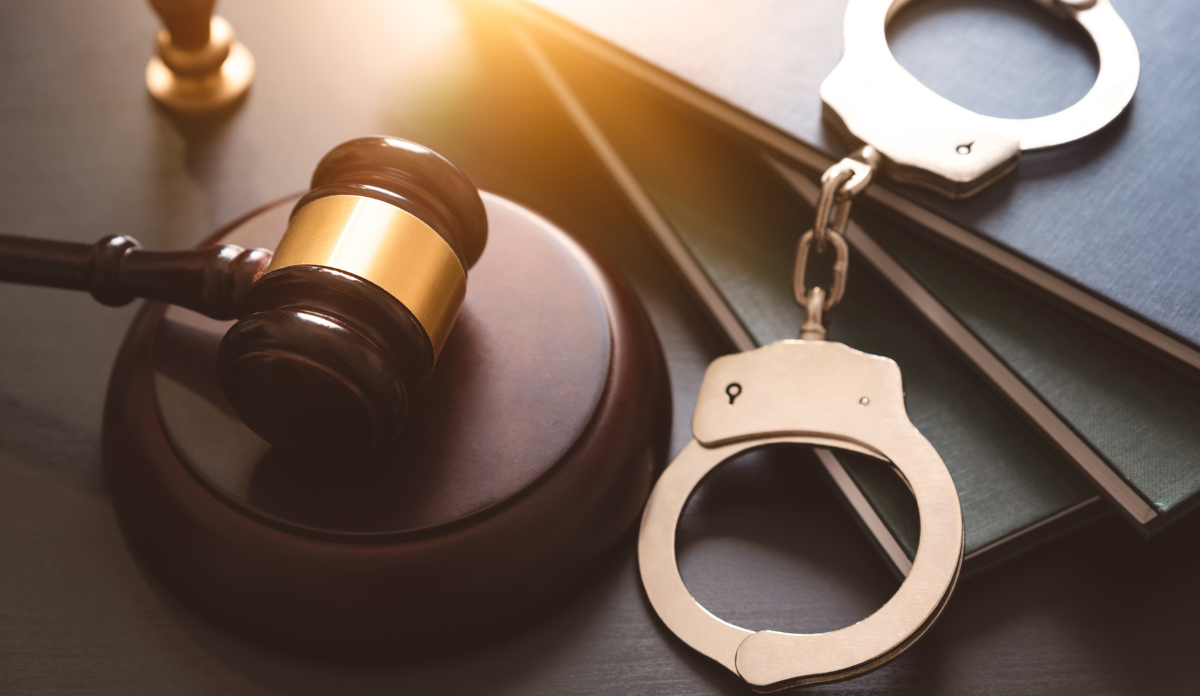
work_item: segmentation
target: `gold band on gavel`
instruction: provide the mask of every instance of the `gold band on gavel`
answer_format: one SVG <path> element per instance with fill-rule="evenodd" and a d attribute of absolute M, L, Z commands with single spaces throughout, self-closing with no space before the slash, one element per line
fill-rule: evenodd
<path fill-rule="evenodd" d="M 325 266 L 353 274 L 378 286 L 402 303 L 420 322 L 431 340 L 435 356 L 439 355 L 465 296 L 466 273 L 450 246 L 438 233 L 412 214 L 376 199 L 351 195 L 335 195 L 315 199 L 296 211 L 265 273 L 288 266 L 301 265 Z"/>

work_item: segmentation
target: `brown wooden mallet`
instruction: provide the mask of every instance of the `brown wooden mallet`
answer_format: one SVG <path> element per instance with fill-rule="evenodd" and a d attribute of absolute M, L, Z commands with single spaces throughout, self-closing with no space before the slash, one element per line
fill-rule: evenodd
<path fill-rule="evenodd" d="M 458 168 L 429 149 L 397 138 L 373 137 L 348 141 L 329 152 L 314 171 L 311 190 L 297 203 L 276 252 L 228 245 L 173 252 L 146 251 L 131 237 L 115 234 L 90 245 L 0 235 L 0 281 L 85 290 L 106 305 L 123 305 L 138 297 L 179 305 L 217 319 L 239 319 L 223 338 L 217 356 L 217 378 L 232 408 L 251 429 L 276 447 L 311 458 L 356 458 L 378 452 L 394 441 L 405 423 L 410 393 L 428 379 L 464 298 L 468 269 L 480 258 L 487 240 L 487 217 L 478 190 Z"/>

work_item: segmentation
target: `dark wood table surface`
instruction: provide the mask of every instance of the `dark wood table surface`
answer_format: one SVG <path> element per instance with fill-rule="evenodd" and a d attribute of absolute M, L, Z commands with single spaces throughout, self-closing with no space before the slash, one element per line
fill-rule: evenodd
<path fill-rule="evenodd" d="M 706 362 L 728 349 L 499 27 L 472 19 L 456 4 L 431 0 L 228 0 L 219 8 L 253 52 L 260 72 L 248 100 L 234 115 L 213 123 L 180 123 L 153 106 L 142 81 L 157 22 L 144 3 L 11 0 L 0 5 L 0 232 L 82 241 L 114 233 L 132 234 L 152 249 L 186 249 L 238 215 L 306 187 L 312 168 L 326 150 L 351 136 L 386 133 L 422 142 L 456 161 L 480 186 L 528 205 L 598 248 L 630 277 L 648 307 L 668 354 L 675 401 L 673 452 L 688 440 L 691 409 Z M 362 654 L 316 651 L 261 639 L 218 621 L 162 584 L 125 544 L 105 493 L 98 437 L 108 371 L 134 307 L 110 309 L 66 291 L 0 285 L 0 693 L 204 693 L 653 694 L 748 693 L 735 679 L 677 642 L 652 615 L 638 582 L 632 530 L 587 580 L 532 615 L 481 635 L 414 650 Z M 1024 694 L 1196 693 L 1200 639 L 1200 516 L 1194 516 L 1148 543 L 1113 516 L 961 583 L 942 619 L 917 646 L 881 670 L 849 682 L 810 689 L 815 693 Z M 684 517 L 679 540 L 680 567 L 691 590 L 714 614 L 749 627 L 818 633 L 866 617 L 895 591 L 897 582 L 802 453 L 782 450 L 731 464 L 704 486 Z"/>

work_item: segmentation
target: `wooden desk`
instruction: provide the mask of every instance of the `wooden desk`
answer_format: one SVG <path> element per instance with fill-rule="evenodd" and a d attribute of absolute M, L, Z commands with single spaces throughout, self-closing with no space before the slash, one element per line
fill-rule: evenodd
<path fill-rule="evenodd" d="M 676 404 L 673 450 L 687 441 L 692 403 L 706 362 L 727 350 L 504 35 L 465 22 L 461 7 L 439 1 L 227 0 L 220 8 L 258 60 L 258 78 L 243 109 L 219 124 L 178 125 L 154 107 L 141 81 L 157 22 L 139 2 L 82 3 L 69 0 L 14 0 L 0 6 L 0 224 L 4 232 L 86 241 L 111 233 L 133 234 L 149 248 L 184 248 L 258 205 L 305 188 L 312 168 L 326 149 L 350 137 L 383 132 L 423 142 L 457 162 L 480 186 L 527 204 L 599 248 L 630 276 L 648 306 L 668 352 Z M 81 294 L 0 285 L 0 690 L 9 693 L 332 693 L 646 694 L 747 693 L 737 682 L 672 639 L 649 610 L 638 582 L 631 533 L 588 581 L 520 622 L 461 642 L 375 655 L 319 653 L 262 640 L 211 619 L 158 581 L 125 546 L 107 500 L 98 459 L 101 409 L 108 369 L 134 308 L 106 309 Z M 961 584 L 939 624 L 908 654 L 865 678 L 812 690 L 818 693 L 1008 694 L 1191 693 L 1200 645 L 1200 518 L 1194 517 L 1148 545 L 1114 517 Z M 736 624 L 796 631 L 825 631 L 864 618 L 896 588 L 895 581 L 813 468 L 788 452 L 726 468 L 688 509 L 679 543 L 683 575 L 702 604 Z"/>

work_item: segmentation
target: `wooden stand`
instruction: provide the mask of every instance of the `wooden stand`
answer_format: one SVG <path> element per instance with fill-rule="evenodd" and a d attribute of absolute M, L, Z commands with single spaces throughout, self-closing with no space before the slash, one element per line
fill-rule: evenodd
<path fill-rule="evenodd" d="M 150 302 L 138 313 L 117 359 L 108 391 L 104 428 L 105 469 L 119 520 L 130 543 L 177 589 L 236 623 L 286 639 L 317 645 L 391 646 L 443 639 L 499 622 L 547 600 L 584 576 L 638 516 L 665 456 L 670 424 L 670 393 L 662 351 L 644 311 L 629 286 L 551 224 L 507 200 L 484 195 L 491 230 L 487 250 L 471 274 L 466 302 L 430 381 L 414 395 L 407 427 L 396 444 L 377 459 L 346 469 L 296 460 L 264 443 L 233 416 L 216 384 L 212 358 L 229 322 L 219 322 L 180 308 Z M 294 198 L 266 207 L 220 232 L 212 241 L 272 249 L 283 232 Z"/>

